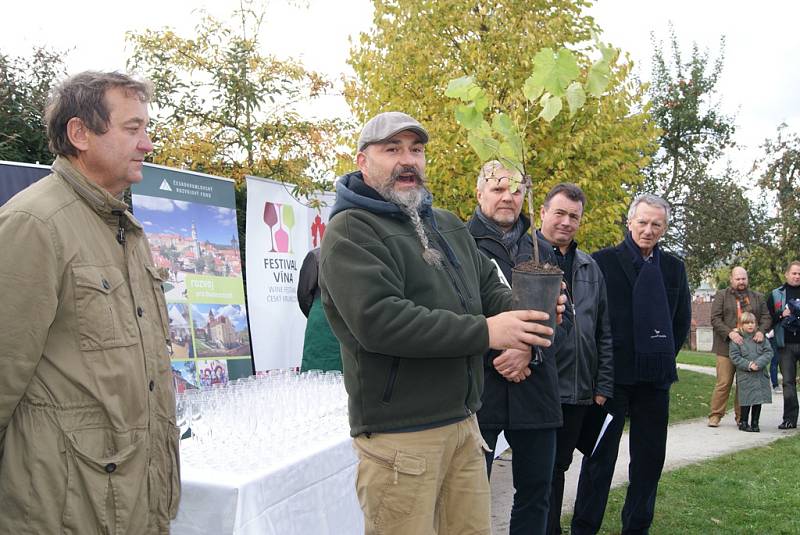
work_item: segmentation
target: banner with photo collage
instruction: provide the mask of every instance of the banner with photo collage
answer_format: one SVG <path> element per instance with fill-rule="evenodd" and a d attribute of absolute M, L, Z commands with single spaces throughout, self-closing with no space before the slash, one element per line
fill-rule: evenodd
<path fill-rule="evenodd" d="M 244 293 L 235 204 L 234 181 L 227 179 L 154 165 L 146 164 L 143 170 L 143 181 L 132 186 L 132 203 L 134 215 L 143 225 L 152 250 L 154 263 L 166 276 L 165 288 L 172 352 L 172 367 L 177 390 L 210 386 L 253 374 L 250 339 Z"/>
<path fill-rule="evenodd" d="M 318 198 L 323 206 L 319 209 L 309 207 L 307 199 L 297 199 L 292 195 L 290 186 L 271 180 L 247 176 L 247 210 L 246 257 L 248 304 L 250 309 L 255 369 L 259 371 L 281 368 L 299 367 L 301 363 L 306 319 L 299 308 L 297 300 L 297 288 L 300 268 L 307 253 L 320 245 L 335 197 L 334 193 L 322 193 Z"/>

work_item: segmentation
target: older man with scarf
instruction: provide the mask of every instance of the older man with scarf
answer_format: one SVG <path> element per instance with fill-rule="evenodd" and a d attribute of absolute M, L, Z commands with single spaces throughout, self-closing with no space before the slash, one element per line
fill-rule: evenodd
<path fill-rule="evenodd" d="M 677 380 L 675 358 L 689 331 L 691 313 L 689 291 L 685 267 L 681 260 L 661 249 L 659 241 L 666 231 L 670 212 L 669 204 L 659 197 L 645 194 L 634 199 L 628 212 L 628 231 L 622 244 L 598 251 L 593 255 L 605 277 L 613 342 L 615 382 L 613 398 L 604 405 L 613 418 L 595 452 L 583 460 L 572 523 L 572 535 L 597 533 L 601 527 L 626 416 L 630 416 L 630 482 L 621 516 L 623 534 L 648 533 L 654 514 L 657 487 L 665 459 L 670 385 Z"/>

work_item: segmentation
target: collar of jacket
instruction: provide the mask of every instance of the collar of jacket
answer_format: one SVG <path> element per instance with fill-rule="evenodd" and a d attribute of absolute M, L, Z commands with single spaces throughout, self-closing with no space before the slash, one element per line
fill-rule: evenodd
<path fill-rule="evenodd" d="M 361 171 L 355 171 L 339 178 L 336 183 L 336 199 L 329 217 L 331 219 L 340 212 L 353 208 L 359 208 L 374 213 L 404 219 L 408 217 L 399 206 L 382 198 L 379 193 L 365 183 Z M 420 216 L 424 219 L 428 218 L 433 219 L 432 204 L 433 200 L 430 193 L 426 192 L 419 210 Z M 368 193 L 374 193 L 374 195 L 363 195 L 364 187 Z"/>
<path fill-rule="evenodd" d="M 89 180 L 77 170 L 67 158 L 58 156 L 52 166 L 52 170 L 60 176 L 86 204 L 90 206 L 104 221 L 116 225 L 128 223 L 124 226 L 142 230 L 142 226 L 131 214 L 126 203 L 112 195 L 106 190 Z"/>
<path fill-rule="evenodd" d="M 751 301 L 755 298 L 755 293 L 756 292 L 752 291 L 748 286 L 743 293 L 747 295 L 750 299 Z M 736 292 L 732 287 L 728 286 L 725 290 L 728 295 L 735 298 L 736 294 Z"/>
<path fill-rule="evenodd" d="M 560 254 L 563 256 L 567 256 L 560 252 L 560 248 L 558 246 L 554 245 L 545 238 L 540 228 L 536 230 L 537 237 L 539 237 L 541 241 L 543 241 L 549 244 L 553 250 L 554 254 Z M 576 260 L 578 257 L 578 246 L 577 242 L 573 239 L 570 243 L 568 253 L 573 252 L 576 254 L 574 256 Z M 586 263 L 585 259 L 582 263 Z M 558 250 L 558 253 L 555 252 Z"/>
<path fill-rule="evenodd" d="M 474 212 L 473 216 L 468 220 L 467 225 L 469 232 L 476 238 L 487 238 L 502 243 L 497 233 L 487 227 Z M 530 221 L 525 215 L 520 214 L 519 218 L 523 224 L 523 230 L 519 240 L 524 238 L 525 235 L 529 235 Z"/>

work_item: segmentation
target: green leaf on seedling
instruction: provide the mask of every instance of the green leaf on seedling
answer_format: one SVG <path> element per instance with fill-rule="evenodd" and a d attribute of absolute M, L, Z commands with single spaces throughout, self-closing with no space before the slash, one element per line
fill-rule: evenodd
<path fill-rule="evenodd" d="M 502 112 L 494 115 L 492 125 L 493 130 L 498 133 L 503 141 L 500 146 L 500 154 L 510 159 L 515 162 L 514 168 L 521 168 L 521 164 L 523 157 L 523 146 L 521 138 L 514 123 L 508 115 Z"/>
<path fill-rule="evenodd" d="M 610 70 L 609 63 L 603 59 L 593 63 L 589 71 L 587 79 L 586 88 L 589 94 L 595 97 L 600 97 L 603 93 L 608 85 L 610 77 Z"/>
<path fill-rule="evenodd" d="M 476 110 L 481 114 L 485 111 L 488 106 L 489 100 L 486 92 L 482 89 L 476 86 L 476 91 L 471 91 L 472 98 L 474 102 Z"/>
<path fill-rule="evenodd" d="M 538 116 L 548 122 L 551 122 L 560 112 L 563 106 L 561 98 L 557 96 L 546 93 L 540 101 L 542 109 Z"/>
<path fill-rule="evenodd" d="M 524 174 L 523 166 L 521 161 L 519 161 L 505 157 L 502 154 L 498 156 L 498 159 L 505 168 L 510 170 L 514 170 L 518 171 L 521 175 Z M 501 152 L 502 150 L 502 144 L 501 146 Z"/>
<path fill-rule="evenodd" d="M 452 98 L 458 98 L 465 102 L 474 99 L 469 96 L 471 90 L 476 87 L 475 81 L 473 76 L 465 76 L 460 78 L 450 80 L 445 92 L 445 96 Z"/>
<path fill-rule="evenodd" d="M 529 80 L 533 89 L 540 86 L 552 95 L 559 97 L 564 95 L 566 87 L 577 78 L 580 72 L 574 54 L 567 49 L 560 49 L 556 55 L 551 48 L 544 48 L 535 55 L 533 72 Z"/>
<path fill-rule="evenodd" d="M 537 83 L 532 74 L 525 82 L 523 88 L 523 93 L 526 99 L 531 102 L 535 102 L 542 94 L 544 90 L 544 86 Z"/>
<path fill-rule="evenodd" d="M 597 46 L 601 52 L 604 61 L 609 64 L 613 61 L 618 49 L 606 45 L 598 41 Z"/>
<path fill-rule="evenodd" d="M 510 117 L 506 113 L 498 112 L 493 117 L 492 124 L 492 128 L 503 136 L 507 137 L 515 133 L 515 129 L 514 124 Z"/>
<path fill-rule="evenodd" d="M 455 112 L 456 121 L 465 128 L 469 130 L 479 127 L 483 119 L 482 113 L 477 110 L 474 103 L 458 105 Z"/>
<path fill-rule="evenodd" d="M 517 169 L 521 166 L 522 156 L 521 147 L 515 145 L 506 141 L 500 143 L 498 151 L 499 155 L 512 162 L 514 165 L 509 169 Z"/>
<path fill-rule="evenodd" d="M 568 49 L 563 48 L 558 51 L 556 63 L 559 84 L 562 88 L 566 88 L 570 82 L 574 81 L 579 76 L 580 72 L 575 55 Z"/>
<path fill-rule="evenodd" d="M 566 98 L 570 112 L 570 117 L 574 116 L 577 111 L 585 105 L 586 97 L 582 86 L 579 82 L 575 81 L 568 86 L 566 93 Z"/>
<path fill-rule="evenodd" d="M 499 149 L 499 142 L 490 136 L 486 136 L 485 133 L 479 130 L 473 130 L 468 133 L 467 139 L 470 145 L 482 161 L 487 161 L 495 158 Z"/>

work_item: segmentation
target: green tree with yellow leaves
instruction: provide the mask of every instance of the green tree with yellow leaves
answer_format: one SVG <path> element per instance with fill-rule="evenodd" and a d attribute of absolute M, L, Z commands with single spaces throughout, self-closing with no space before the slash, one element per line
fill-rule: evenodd
<path fill-rule="evenodd" d="M 240 180 L 247 175 L 261 176 L 293 184 L 297 193 L 303 194 L 330 187 L 330 172 L 336 159 L 337 139 L 343 125 L 337 120 L 316 120 L 304 118 L 297 110 L 298 106 L 323 95 L 331 84 L 321 75 L 290 59 L 280 59 L 261 50 L 259 35 L 266 11 L 243 2 L 234 13 L 235 27 L 204 14 L 191 36 L 179 36 L 170 29 L 150 30 L 128 34 L 127 38 L 133 49 L 128 65 L 129 70 L 140 72 L 153 82 L 155 111 L 152 131 L 156 149 L 154 159 L 156 163 L 195 170 Z"/>
<path fill-rule="evenodd" d="M 280 59 L 261 50 L 259 36 L 266 9 L 263 5 L 241 2 L 233 17 L 236 27 L 204 14 L 191 36 L 181 36 L 169 29 L 149 30 L 127 34 L 127 40 L 134 47 L 127 66 L 129 70 L 142 73 L 154 83 L 154 116 L 151 130 L 155 148 L 153 159 L 155 163 L 236 179 L 237 221 L 242 259 L 244 265 L 246 236 L 246 184 L 243 177 L 250 175 L 269 178 L 291 184 L 294 195 L 303 196 L 317 191 L 332 189 L 331 172 L 338 157 L 338 137 L 344 126 L 340 120 L 319 120 L 304 118 L 297 107 L 323 95 L 331 84 L 321 75 L 290 59 Z"/>
<path fill-rule="evenodd" d="M 395 0 L 375 2 L 374 27 L 353 46 L 349 61 L 357 76 L 346 86 L 346 96 L 357 119 L 363 122 L 380 111 L 397 110 L 407 112 L 422 122 L 432 135 L 428 153 L 428 178 L 437 204 L 453 210 L 466 220 L 475 208 L 474 189 L 480 162 L 452 115 L 459 103 L 444 96 L 449 80 L 469 75 L 492 97 L 487 114 L 505 110 L 512 116 L 525 110 L 526 97 L 520 89 L 531 75 L 535 55 L 541 50 L 567 48 L 578 57 L 581 69 L 590 69 L 591 34 L 600 32 L 592 18 L 582 13 L 591 3 L 581 0 L 484 1 L 444 0 Z M 565 113 L 526 130 L 522 141 L 526 151 L 536 155 L 526 170 L 532 179 L 535 205 L 540 203 L 547 190 L 556 183 L 566 181 L 578 183 L 587 194 L 588 205 L 579 237 L 584 248 L 592 249 L 613 243 L 621 237 L 620 222 L 633 187 L 641 181 L 640 171 L 656 148 L 656 131 L 647 113 L 643 88 L 629 77 L 632 63 L 619 57 L 609 72 L 609 86 L 601 98 L 587 100 L 580 114 L 573 116 Z"/>

